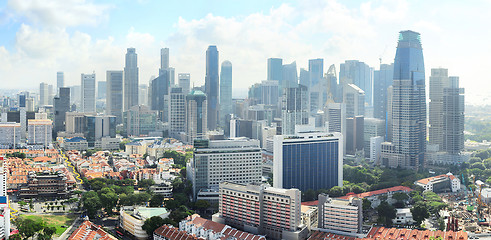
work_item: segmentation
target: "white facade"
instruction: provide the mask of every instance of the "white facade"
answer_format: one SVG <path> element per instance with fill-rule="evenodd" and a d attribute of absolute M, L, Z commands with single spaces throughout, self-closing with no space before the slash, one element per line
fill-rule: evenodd
<path fill-rule="evenodd" d="M 6 159 L 0 156 L 0 214 L 1 212 L 0 219 L 0 239 L 8 239 L 10 234 L 10 215 L 9 202 L 7 192 L 7 177 L 8 171 Z"/>
<path fill-rule="evenodd" d="M 183 94 L 187 95 L 190 91 L 190 74 L 188 73 L 179 73 L 178 76 L 178 86 L 182 88 L 183 92 Z"/>
<path fill-rule="evenodd" d="M 103 137 L 100 139 L 95 141 L 95 148 L 105 150 L 117 150 L 120 148 L 121 138 L 112 138 L 108 136 L 104 137 Z"/>
<path fill-rule="evenodd" d="M 48 146 L 52 141 L 52 121 L 47 119 L 33 119 L 35 120 L 30 119 L 29 121 L 28 119 L 28 143 L 31 144 L 41 145 Z"/>
<path fill-rule="evenodd" d="M 406 225 L 407 224 L 413 224 L 414 222 L 412 215 L 409 208 L 403 208 L 401 209 L 396 209 L 396 218 L 392 220 L 394 224 Z"/>
<path fill-rule="evenodd" d="M 95 73 L 91 74 L 81 74 L 81 111 L 84 112 L 96 112 L 96 90 Z"/>
<path fill-rule="evenodd" d="M 374 162 L 377 163 L 380 161 L 381 151 L 381 145 L 383 141 L 383 137 L 381 136 L 377 136 L 375 137 L 371 137 L 370 140 L 370 162 Z"/>
<path fill-rule="evenodd" d="M 259 141 L 245 138 L 236 138 L 238 139 L 209 141 L 207 146 L 199 147 L 195 148 L 193 165 L 193 189 L 194 197 L 202 189 L 218 188 L 219 184 L 226 181 L 244 184 L 251 183 L 257 183 L 261 182 L 262 170 L 262 156 Z"/>
<path fill-rule="evenodd" d="M 324 229 L 351 234 L 362 233 L 362 225 L 363 221 L 362 208 L 362 200 L 358 198 L 342 199 L 338 199 L 330 198 L 328 195 L 322 194 L 319 195 L 318 210 L 318 226 L 320 229 Z"/>

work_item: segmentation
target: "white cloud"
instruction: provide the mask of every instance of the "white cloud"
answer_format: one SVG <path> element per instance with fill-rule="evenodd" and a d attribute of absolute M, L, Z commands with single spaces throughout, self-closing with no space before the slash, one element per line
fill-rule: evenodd
<path fill-rule="evenodd" d="M 8 0 L 8 7 L 22 17 L 26 18 L 32 22 L 44 26 L 48 26 L 65 27 L 81 25 L 90 25 L 94 26 L 102 20 L 107 18 L 107 10 L 111 8 L 109 5 L 95 4 L 90 1 L 82 0 Z"/>

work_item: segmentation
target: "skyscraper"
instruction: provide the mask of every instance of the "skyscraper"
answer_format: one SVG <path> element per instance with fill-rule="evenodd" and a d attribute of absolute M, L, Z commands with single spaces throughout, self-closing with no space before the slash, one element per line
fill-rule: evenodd
<path fill-rule="evenodd" d="M 160 112 L 159 115 L 167 115 L 166 109 L 166 96 L 168 96 L 170 84 L 167 71 L 169 70 L 165 69 L 161 69 L 160 72 L 161 74 L 156 78 L 152 80 L 151 80 L 150 84 L 151 86 L 149 95 L 151 96 L 151 102 L 149 103 L 151 110 L 155 110 Z M 163 118 L 160 119 L 163 120 Z"/>
<path fill-rule="evenodd" d="M 81 111 L 84 112 L 96 112 L 96 86 L 95 73 L 91 74 L 81 74 Z"/>
<path fill-rule="evenodd" d="M 97 82 L 97 99 L 105 99 L 106 97 L 106 81 L 101 81 Z"/>
<path fill-rule="evenodd" d="M 382 146 L 382 163 L 387 166 L 391 167 L 418 168 L 423 167 L 425 161 L 426 143 L 426 110 L 424 61 L 420 37 L 419 33 L 412 31 L 401 31 L 399 37 L 398 45 L 394 62 L 394 70 L 392 104 L 392 145 L 388 146 L 385 142 Z"/>
<path fill-rule="evenodd" d="M 348 60 L 344 63 L 340 64 L 340 68 L 339 77 L 341 87 L 344 87 L 345 84 L 354 84 L 363 90 L 366 94 L 365 101 L 370 106 L 372 106 L 372 75 L 371 73 L 372 69 L 366 64 L 357 60 Z"/>
<path fill-rule="evenodd" d="M 320 82 L 323 77 L 324 72 L 323 71 L 323 59 L 319 59 L 310 59 L 309 62 L 309 71 L 310 75 L 309 80 L 309 85 L 307 86 L 309 89 L 314 87 Z"/>
<path fill-rule="evenodd" d="M 219 106 L 218 100 L 219 90 L 219 78 L 218 71 L 219 53 L 216 46 L 211 45 L 213 46 L 209 46 L 206 52 L 206 69 L 205 88 L 208 106 L 207 114 L 208 114 L 207 120 L 208 130 L 215 130 L 217 126 Z"/>
<path fill-rule="evenodd" d="M 172 87 L 170 93 L 169 121 L 170 125 L 170 134 L 172 138 L 180 139 L 180 134 L 185 132 L 186 120 L 186 101 L 185 97 L 187 94 L 182 93 L 182 88 L 178 87 Z"/>
<path fill-rule="evenodd" d="M 190 74 L 188 73 L 179 73 L 178 76 L 178 86 L 182 88 L 182 90 L 183 94 L 187 95 L 190 91 Z"/>
<path fill-rule="evenodd" d="M 394 68 L 393 64 L 381 64 L 379 70 L 374 71 L 373 84 L 374 85 L 373 90 L 373 96 L 374 118 L 377 118 L 386 120 L 387 110 L 387 92 L 388 87 L 392 85 L 393 79 L 393 68 Z"/>
<path fill-rule="evenodd" d="M 461 153 L 464 149 L 464 112 L 465 108 L 464 93 L 464 89 L 459 87 L 459 77 L 454 77 L 450 76 L 449 79 L 449 86 L 446 88 L 444 88 L 443 101 L 443 143 L 442 150 L 450 154 L 456 155 Z"/>
<path fill-rule="evenodd" d="M 298 85 L 298 87 L 286 88 L 284 90 L 282 98 L 282 134 L 286 135 L 290 135 L 295 134 L 295 126 L 308 124 L 309 111 L 307 91 L 307 87 L 302 85 Z"/>
<path fill-rule="evenodd" d="M 281 88 L 290 87 L 295 87 L 298 85 L 298 81 L 297 66 L 295 61 L 289 64 L 284 64 L 282 67 L 282 85 L 280 86 Z"/>
<path fill-rule="evenodd" d="M 282 69 L 283 67 L 281 58 L 269 58 L 267 61 L 267 80 L 274 80 L 279 81 L 279 82 L 281 86 L 282 78 L 282 74 L 283 76 Z"/>
<path fill-rule="evenodd" d="M 335 186 L 342 186 L 343 182 L 343 136 L 339 133 L 330 133 L 317 132 L 313 133 L 302 133 L 295 135 L 274 135 L 273 185 L 278 188 L 297 188 L 303 191 L 311 189 L 315 191 L 321 189 L 329 189 Z"/>
<path fill-rule="evenodd" d="M 116 116 L 116 124 L 122 123 L 123 109 L 123 71 L 107 71 L 106 74 L 106 114 Z"/>
<path fill-rule="evenodd" d="M 201 91 L 193 89 L 186 97 L 186 140 L 189 144 L 193 144 L 195 139 L 201 139 L 206 136 L 207 128 L 207 96 Z"/>
<path fill-rule="evenodd" d="M 42 106 L 48 105 L 49 101 L 49 93 L 48 84 L 44 82 L 43 82 L 41 83 L 40 84 L 39 100 L 39 104 L 40 108 Z"/>
<path fill-rule="evenodd" d="M 429 100 L 430 98 L 429 107 L 429 145 L 436 145 L 439 150 L 443 147 L 443 106 L 444 102 L 443 99 L 444 89 L 450 86 L 448 74 L 448 69 L 440 68 L 436 69 L 431 69 L 431 74 L 429 78 Z"/>
<path fill-rule="evenodd" d="M 57 72 L 57 84 L 56 93 L 58 94 L 60 88 L 61 88 L 65 86 L 64 83 L 64 72 Z"/>
<path fill-rule="evenodd" d="M 169 48 L 162 48 L 161 51 L 161 67 L 159 68 L 164 69 L 168 69 L 169 67 Z"/>
<path fill-rule="evenodd" d="M 140 84 L 139 87 L 139 105 L 144 105 L 148 106 L 148 86 L 145 84 Z"/>
<path fill-rule="evenodd" d="M 299 84 L 303 85 L 304 86 L 309 86 L 310 78 L 310 76 L 309 71 L 303 68 L 300 68 L 299 79 Z"/>
<path fill-rule="evenodd" d="M 139 81 L 139 70 L 137 64 L 137 56 L 135 48 L 128 48 L 125 58 L 124 79 L 124 109 L 125 111 L 129 109 L 133 106 L 138 105 Z"/>
<path fill-rule="evenodd" d="M 55 137 L 58 132 L 65 131 L 65 124 L 66 112 L 70 112 L 70 88 L 69 88 L 61 87 L 63 88 L 59 88 L 59 94 L 54 99 L 54 107 L 55 111 L 54 122 L 54 129 Z"/>
<path fill-rule="evenodd" d="M 232 66 L 231 62 L 227 60 L 227 61 L 222 62 L 220 76 L 220 109 L 221 107 L 220 116 L 220 122 L 222 127 L 226 126 L 225 125 L 225 119 L 228 114 L 232 114 Z"/>

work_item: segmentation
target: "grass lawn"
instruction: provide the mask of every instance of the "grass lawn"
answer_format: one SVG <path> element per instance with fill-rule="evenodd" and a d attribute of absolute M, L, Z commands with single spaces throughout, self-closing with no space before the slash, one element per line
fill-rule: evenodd
<path fill-rule="evenodd" d="M 56 231 L 55 235 L 59 236 L 68 228 L 63 228 L 60 226 L 64 225 L 68 227 L 72 224 L 75 219 L 76 219 L 77 215 L 22 215 L 21 217 L 28 219 L 33 219 L 31 220 L 38 221 L 42 220 L 49 226 L 56 227 Z"/>

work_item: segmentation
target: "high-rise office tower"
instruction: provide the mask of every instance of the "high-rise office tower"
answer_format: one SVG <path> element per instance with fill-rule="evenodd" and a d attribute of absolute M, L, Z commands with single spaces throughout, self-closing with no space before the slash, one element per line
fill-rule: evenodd
<path fill-rule="evenodd" d="M 186 101 L 185 96 L 188 95 L 183 93 L 182 88 L 178 87 L 172 87 L 170 93 L 169 121 L 170 123 L 170 134 L 173 138 L 180 139 L 180 134 L 185 132 L 186 120 Z"/>
<path fill-rule="evenodd" d="M 169 64 L 169 48 L 162 48 L 161 51 L 161 65 L 160 69 L 168 69 L 170 65 Z"/>
<path fill-rule="evenodd" d="M 328 131 L 331 132 L 339 132 L 344 134 L 346 130 L 342 130 L 345 128 L 346 115 L 346 111 L 345 104 L 343 103 L 336 103 L 330 102 L 332 103 L 328 103 L 325 107 L 325 111 L 326 118 L 328 122 Z"/>
<path fill-rule="evenodd" d="M 310 89 L 316 86 L 320 82 L 323 77 L 324 72 L 323 71 L 323 59 L 310 59 L 309 62 L 309 84 L 307 87 Z"/>
<path fill-rule="evenodd" d="M 346 147 L 345 149 L 345 153 L 351 155 L 358 155 L 364 148 L 364 116 L 362 115 L 351 117 L 346 118 L 346 128 L 345 134 L 342 135 L 345 137 L 345 143 Z"/>
<path fill-rule="evenodd" d="M 464 149 L 464 112 L 465 108 L 464 93 L 464 89 L 459 87 L 459 77 L 454 77 L 450 76 L 449 79 L 449 86 L 446 88 L 444 88 L 443 103 L 443 143 L 442 150 L 450 154 L 460 154 Z"/>
<path fill-rule="evenodd" d="M 65 125 L 66 113 L 71 111 L 70 110 L 70 88 L 61 87 L 60 89 L 59 87 L 59 94 L 54 99 L 54 107 L 55 111 L 54 115 L 54 131 L 56 137 L 58 132 L 65 131 Z"/>
<path fill-rule="evenodd" d="M 436 148 L 441 149 L 443 145 L 443 96 L 444 88 L 449 87 L 448 69 L 440 68 L 436 69 L 431 69 L 431 74 L 429 80 L 429 100 L 430 98 L 429 107 L 429 144 L 439 146 Z"/>
<path fill-rule="evenodd" d="M 190 164 L 192 168 L 193 195 L 196 197 L 200 190 L 218 189 L 219 183 L 227 181 L 244 184 L 251 183 L 260 183 L 262 172 L 262 158 L 259 140 L 242 138 L 227 140 L 195 140 L 194 149 L 193 160 Z"/>
<path fill-rule="evenodd" d="M 143 105 L 137 105 L 124 112 L 123 118 L 123 122 L 125 130 L 127 135 L 132 136 L 148 135 L 152 132 L 155 132 L 157 120 L 157 112 L 150 110 L 147 106 Z"/>
<path fill-rule="evenodd" d="M 106 74 L 106 114 L 116 116 L 116 124 L 122 123 L 123 113 L 123 71 L 107 71 Z"/>
<path fill-rule="evenodd" d="M 374 71 L 373 84 L 373 96 L 374 118 L 382 119 L 386 120 L 387 110 L 387 92 L 388 87 L 392 85 L 393 79 L 393 68 L 394 68 L 393 64 L 381 64 L 379 70 Z"/>
<path fill-rule="evenodd" d="M 284 64 L 282 67 L 282 85 L 280 86 L 281 88 L 290 87 L 295 87 L 298 85 L 298 81 L 297 66 L 295 61 L 289 64 Z"/>
<path fill-rule="evenodd" d="M 282 81 L 282 74 L 283 76 L 282 69 L 283 67 L 281 58 L 269 58 L 267 61 L 267 80 L 274 80 L 278 81 L 281 85 Z"/>
<path fill-rule="evenodd" d="M 53 105 L 53 98 L 55 94 L 55 92 L 53 86 L 54 85 L 49 84 L 48 87 L 48 105 Z"/>
<path fill-rule="evenodd" d="M 171 87 L 176 85 L 175 80 L 175 68 L 171 67 L 169 67 L 168 70 L 168 72 L 170 84 Z"/>
<path fill-rule="evenodd" d="M 363 90 L 366 94 L 365 101 L 369 106 L 372 106 L 372 75 L 371 73 L 372 69 L 366 64 L 357 60 L 348 60 L 341 64 L 340 65 L 339 79 L 341 87 L 344 87 L 345 84 L 354 84 Z"/>
<path fill-rule="evenodd" d="M 138 100 L 139 78 L 139 69 L 137 65 L 137 56 L 135 48 L 128 48 L 125 58 L 124 77 L 124 109 L 125 111 L 129 109 L 133 106 L 138 105 Z"/>
<path fill-rule="evenodd" d="M 166 69 L 160 69 L 160 75 L 156 78 L 150 81 L 151 86 L 149 95 L 151 96 L 150 99 L 151 100 L 149 104 L 151 109 L 160 112 L 158 113 L 160 120 L 164 121 L 168 121 L 167 116 L 168 118 L 168 101 L 167 103 L 168 97 L 170 84 L 169 79 L 169 75 L 167 74 L 168 70 Z"/>
<path fill-rule="evenodd" d="M 207 130 L 207 96 L 201 91 L 193 89 L 186 97 L 186 140 L 189 144 L 193 144 L 195 139 L 201 139 L 205 138 Z"/>
<path fill-rule="evenodd" d="M 60 88 L 65 87 L 64 80 L 64 72 L 57 72 L 57 86 L 56 91 L 58 95 L 58 93 Z"/>
<path fill-rule="evenodd" d="M 228 114 L 232 114 L 232 64 L 229 60 L 222 62 L 220 76 L 220 118 L 221 126 L 224 127 L 225 125 L 225 119 Z"/>
<path fill-rule="evenodd" d="M 310 75 L 309 71 L 303 68 L 300 68 L 299 79 L 299 84 L 305 86 L 309 86 L 310 79 Z"/>
<path fill-rule="evenodd" d="M 216 46 L 209 46 L 206 52 L 206 68 L 205 89 L 207 100 L 208 105 L 208 109 L 207 113 L 208 115 L 207 120 L 208 130 L 215 130 L 217 126 L 219 106 L 218 100 L 219 90 L 219 78 L 218 71 L 219 53 Z"/>
<path fill-rule="evenodd" d="M 302 133 L 295 135 L 274 135 L 273 185 L 278 188 L 297 188 L 304 192 L 310 189 L 315 191 L 321 189 L 329 189 L 335 186 L 342 186 L 343 182 L 343 136 L 339 133 L 313 132 L 309 133 Z"/>
<path fill-rule="evenodd" d="M 40 84 L 39 100 L 39 104 L 40 108 L 42 106 L 48 105 L 49 101 L 49 93 L 48 84 L 44 82 L 43 82 L 41 83 Z"/>
<path fill-rule="evenodd" d="M 96 86 L 95 73 L 91 74 L 81 74 L 81 111 L 84 112 L 96 112 Z"/>
<path fill-rule="evenodd" d="M 346 117 L 348 118 L 352 118 L 356 116 L 365 115 L 364 111 L 365 105 L 365 93 L 362 89 L 357 86 L 353 84 L 346 84 L 343 89 L 343 103 L 345 104 L 346 110 Z"/>
<path fill-rule="evenodd" d="M 290 88 L 285 88 L 283 92 L 282 101 L 282 134 L 286 135 L 290 135 L 295 134 L 295 126 L 308 124 L 309 111 L 307 91 L 307 87 L 302 85 L 298 85 L 298 87 Z"/>
<path fill-rule="evenodd" d="M 97 99 L 105 99 L 106 97 L 106 90 L 107 84 L 106 86 L 106 81 L 100 81 L 98 82 L 97 83 Z"/>
<path fill-rule="evenodd" d="M 385 126 L 386 128 L 385 122 L 383 119 L 371 118 L 364 118 L 364 143 L 365 155 L 366 157 L 370 156 L 371 151 L 372 152 L 370 143 L 370 139 L 374 137 L 384 137 L 385 135 Z"/>
<path fill-rule="evenodd" d="M 426 109 L 424 61 L 420 37 L 419 33 L 412 31 L 401 31 L 399 37 L 398 45 L 394 62 L 394 70 L 392 104 L 392 145 L 382 143 L 382 163 L 387 166 L 391 167 L 418 168 L 423 167 L 425 162 L 426 142 Z"/>
<path fill-rule="evenodd" d="M 183 94 L 187 95 L 190 91 L 190 74 L 188 73 L 179 73 L 178 76 L 178 86 L 182 88 L 182 90 Z"/>
<path fill-rule="evenodd" d="M 148 86 L 146 84 L 143 84 L 139 85 L 139 105 L 148 105 L 147 100 L 148 102 Z"/>

